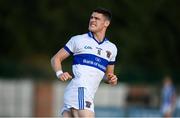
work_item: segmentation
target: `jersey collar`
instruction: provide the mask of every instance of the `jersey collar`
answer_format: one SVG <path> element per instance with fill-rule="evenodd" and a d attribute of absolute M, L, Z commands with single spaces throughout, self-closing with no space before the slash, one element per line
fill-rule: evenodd
<path fill-rule="evenodd" d="M 104 41 L 98 42 L 97 40 L 94 36 L 92 32 L 88 32 L 88 36 L 94 39 L 99 45 L 103 43 L 103 42 L 108 40 L 106 37 L 102 40 Z"/>

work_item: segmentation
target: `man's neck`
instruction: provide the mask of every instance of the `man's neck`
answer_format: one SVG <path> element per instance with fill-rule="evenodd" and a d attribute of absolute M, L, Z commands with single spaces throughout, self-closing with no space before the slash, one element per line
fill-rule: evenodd
<path fill-rule="evenodd" d="M 96 32 L 98 33 L 93 33 L 94 37 L 98 42 L 102 42 L 104 40 L 105 36 L 105 32 Z"/>

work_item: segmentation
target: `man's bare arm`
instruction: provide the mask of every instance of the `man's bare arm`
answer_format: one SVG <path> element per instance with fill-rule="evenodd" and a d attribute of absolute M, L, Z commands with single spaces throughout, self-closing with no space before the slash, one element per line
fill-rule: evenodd
<path fill-rule="evenodd" d="M 62 69 L 62 64 L 61 64 L 63 60 L 64 60 L 71 55 L 63 48 L 61 49 L 52 57 L 51 61 L 51 65 L 53 69 L 56 73 L 56 74 L 58 77 L 59 78 L 63 81 L 67 81 L 65 80 L 69 79 L 73 77 L 67 72 L 63 72 Z M 62 73 L 57 73 L 60 72 Z"/>
<path fill-rule="evenodd" d="M 118 80 L 116 75 L 114 73 L 114 65 L 108 65 L 106 70 L 105 77 L 105 79 L 106 77 L 105 82 L 112 85 L 116 85 L 117 84 L 117 80 Z"/>

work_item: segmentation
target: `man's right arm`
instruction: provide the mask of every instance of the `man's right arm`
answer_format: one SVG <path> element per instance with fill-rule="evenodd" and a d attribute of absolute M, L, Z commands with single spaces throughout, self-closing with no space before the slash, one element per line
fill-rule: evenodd
<path fill-rule="evenodd" d="M 52 57 L 51 61 L 51 65 L 53 69 L 56 73 L 57 76 L 60 80 L 65 81 L 72 78 L 72 76 L 67 72 L 63 72 L 62 69 L 62 64 L 61 64 L 63 60 L 64 60 L 68 57 L 69 57 L 70 54 L 63 48 L 61 49 Z"/>

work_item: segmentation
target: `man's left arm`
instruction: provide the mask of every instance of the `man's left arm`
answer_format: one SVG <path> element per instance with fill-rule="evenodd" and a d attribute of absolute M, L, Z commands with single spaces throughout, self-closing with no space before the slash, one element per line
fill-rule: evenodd
<path fill-rule="evenodd" d="M 117 85 L 118 79 L 116 75 L 114 73 L 114 65 L 108 65 L 106 71 L 106 72 L 104 77 L 105 83 L 113 85 Z"/>

